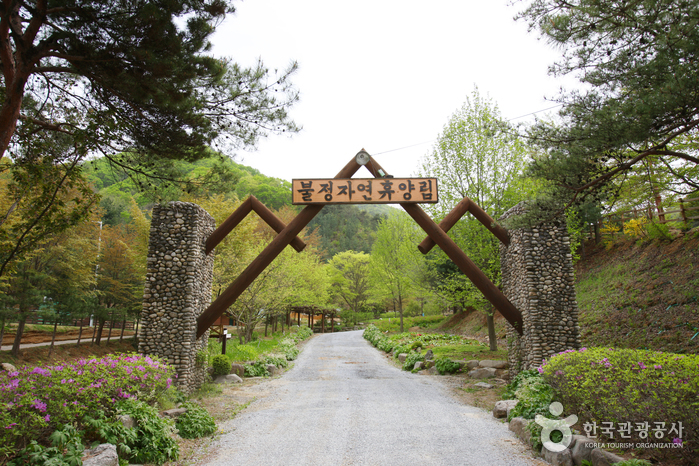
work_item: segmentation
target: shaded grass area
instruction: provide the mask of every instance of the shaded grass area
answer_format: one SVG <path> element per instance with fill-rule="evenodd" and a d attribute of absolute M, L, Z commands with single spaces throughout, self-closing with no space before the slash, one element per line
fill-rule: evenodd
<path fill-rule="evenodd" d="M 61 362 L 65 362 L 80 358 L 87 358 L 93 356 L 99 357 L 108 354 L 115 354 L 135 352 L 134 339 L 125 337 L 123 341 L 119 343 L 118 339 L 112 339 L 108 344 L 104 338 L 100 346 L 90 346 L 90 341 L 85 342 L 78 346 L 76 344 L 58 345 L 54 346 L 52 356 L 48 358 L 49 346 L 36 347 L 21 349 L 19 353 L 19 358 L 13 358 L 10 351 L 0 351 L 0 363 L 9 363 L 16 366 L 29 365 L 54 364 Z"/>
<path fill-rule="evenodd" d="M 645 349 L 681 353 L 696 353 L 699 347 L 699 238 L 677 238 L 671 242 L 655 242 L 636 243 L 628 241 L 616 243 L 608 250 L 601 246 L 597 247 L 588 258 L 576 265 L 576 292 L 579 307 L 583 346 L 612 346 L 620 348 Z"/>
<path fill-rule="evenodd" d="M 281 341 L 289 335 L 289 332 L 279 332 L 271 333 L 266 337 L 260 335 L 255 331 L 252 342 L 244 344 L 240 344 L 235 333 L 232 338 L 227 341 L 226 348 L 226 355 L 231 362 L 243 362 L 256 360 L 262 355 L 270 352 L 276 348 Z M 222 354 L 222 346 L 219 339 L 210 338 L 208 343 L 211 354 Z"/>
<path fill-rule="evenodd" d="M 405 331 L 417 327 L 422 330 L 434 330 L 443 322 L 448 318 L 440 314 L 429 316 L 404 317 L 403 322 Z M 375 325 L 383 332 L 395 333 L 400 331 L 400 317 L 383 317 L 380 319 L 373 320 L 369 322 Z"/>
<path fill-rule="evenodd" d="M 432 348 L 435 358 L 445 357 L 456 361 L 463 360 L 479 360 L 488 359 L 507 360 L 507 349 L 500 348 L 496 351 L 490 351 L 488 346 L 484 346 L 480 344 L 462 344 L 456 345 L 436 346 Z"/>

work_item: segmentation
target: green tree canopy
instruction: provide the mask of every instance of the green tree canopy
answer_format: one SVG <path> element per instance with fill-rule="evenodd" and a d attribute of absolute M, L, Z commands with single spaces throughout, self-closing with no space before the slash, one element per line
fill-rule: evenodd
<path fill-rule="evenodd" d="M 519 202 L 532 196 L 536 188 L 532 181 L 522 176 L 529 158 L 529 150 L 520 139 L 514 136 L 500 116 L 497 105 L 489 99 L 482 97 L 476 88 L 462 107 L 453 114 L 437 141 L 434 150 L 423 160 L 421 174 L 425 176 L 437 176 L 440 181 L 440 203 L 426 208 L 437 218 L 443 218 L 459 202 L 466 196 L 476 203 L 495 219 Z M 499 240 L 478 221 L 468 214 L 452 228 L 450 234 L 456 243 L 488 277 L 496 286 L 500 280 Z M 431 255 L 438 276 L 435 283 L 439 294 L 448 296 L 452 303 L 489 310 L 491 306 L 480 292 L 461 272 L 443 252 L 436 251 Z M 492 312 L 489 316 L 492 325 Z"/>
<path fill-rule="evenodd" d="M 297 130 L 286 114 L 286 107 L 297 99 L 297 94 L 290 86 L 288 78 L 295 65 L 277 77 L 271 77 L 262 64 L 248 69 L 210 55 L 209 37 L 226 14 L 234 11 L 232 4 L 224 0 L 165 1 L 157 0 L 118 1 L 8 0 L 3 3 L 0 21 L 0 63 L 2 67 L 0 122 L 0 154 L 4 155 L 8 147 L 44 132 L 68 134 L 84 153 L 100 151 L 110 156 L 116 165 L 145 173 L 160 159 L 196 159 L 204 155 L 207 145 L 218 138 L 227 138 L 235 146 L 254 145 L 259 137 L 269 131 Z M 275 91 L 281 91 L 282 98 L 275 97 Z"/>
<path fill-rule="evenodd" d="M 405 300 L 412 294 L 419 291 L 418 281 L 424 276 L 426 261 L 415 246 L 421 241 L 424 234 L 411 218 L 402 212 L 392 209 L 388 216 L 380 220 L 371 254 L 371 269 L 377 291 L 394 302 L 400 315 L 400 331 L 403 332 L 403 309 Z"/>
<path fill-rule="evenodd" d="M 695 146 L 686 144 L 686 138 L 696 139 L 699 120 L 699 64 L 696 59 L 699 48 L 699 1 L 665 0 L 657 1 L 531 0 L 517 18 L 529 21 L 530 30 L 535 30 L 563 52 L 562 58 L 549 69 L 554 76 L 572 74 L 584 84 L 581 89 L 563 93 L 556 99 L 563 105 L 557 124 L 541 121 L 529 128 L 529 135 L 545 152 L 530 168 L 533 174 L 550 182 L 546 195 L 541 198 L 542 203 L 558 208 L 572 201 L 584 201 L 589 195 L 599 202 L 609 197 L 607 184 L 616 178 L 620 182 L 627 172 L 646 158 L 653 157 L 658 167 L 666 170 L 683 183 L 680 190 L 686 193 L 699 190 L 696 179 L 699 156 Z"/>
<path fill-rule="evenodd" d="M 337 254 L 329 261 L 329 265 L 333 268 L 330 273 L 331 285 L 331 292 L 338 301 L 346 305 L 348 309 L 354 312 L 358 312 L 367 303 L 370 298 L 371 285 L 370 274 L 370 256 L 365 253 L 348 250 Z"/>

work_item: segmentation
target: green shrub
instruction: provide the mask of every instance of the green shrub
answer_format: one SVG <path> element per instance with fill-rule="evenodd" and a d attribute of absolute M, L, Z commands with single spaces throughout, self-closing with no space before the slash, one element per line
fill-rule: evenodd
<path fill-rule="evenodd" d="M 681 454 L 690 454 L 699 448 L 699 418 L 696 414 L 699 410 L 699 356 L 639 350 L 607 348 L 584 348 L 578 351 L 571 350 L 554 356 L 539 369 L 548 383 L 554 388 L 558 399 L 566 407 L 570 406 L 582 420 L 589 422 L 635 423 L 666 423 L 667 435 L 653 438 L 653 442 L 672 442 L 679 435 L 670 433 L 671 426 L 682 424 L 683 429 Z M 643 442 L 634 428 L 629 441 Z M 653 433 L 649 429 L 648 438 Z"/>
<path fill-rule="evenodd" d="M 383 333 L 373 324 L 371 324 L 363 331 L 363 337 L 370 342 L 373 346 L 377 346 L 378 342 L 384 337 Z"/>
<path fill-rule="evenodd" d="M 243 362 L 257 359 L 259 355 L 258 351 L 254 345 L 245 344 L 243 345 L 228 345 L 226 354 L 230 360 L 239 362 Z"/>
<path fill-rule="evenodd" d="M 549 417 L 549 407 L 554 399 L 554 389 L 538 374 L 533 371 L 522 371 L 507 388 L 506 395 L 514 393 L 514 397 L 519 401 L 508 417 L 508 421 L 515 417 L 522 417 L 526 419 L 534 419 L 537 414 L 539 414 Z"/>
<path fill-rule="evenodd" d="M 292 361 L 297 358 L 300 351 L 296 346 L 296 342 L 290 338 L 286 338 L 279 343 L 278 350 L 284 354 L 285 359 L 288 361 Z"/>
<path fill-rule="evenodd" d="M 36 440 L 32 440 L 28 446 L 20 452 L 18 456 L 8 463 L 8 466 L 33 465 L 41 466 L 46 465 L 65 466 L 72 466 L 82 464 L 81 459 L 84 448 L 79 432 L 73 427 L 69 425 L 66 425 L 61 429 L 54 431 L 49 437 L 52 447 L 45 447 L 39 444 Z"/>
<path fill-rule="evenodd" d="M 390 338 L 384 337 L 379 340 L 376 346 L 379 349 L 387 353 L 391 352 L 393 349 L 395 344 Z"/>
<path fill-rule="evenodd" d="M 424 355 L 416 352 L 412 352 L 407 355 L 406 359 L 403 364 L 402 369 L 408 371 L 412 371 L 416 362 L 420 361 L 424 361 Z"/>
<path fill-rule="evenodd" d="M 93 417 L 85 416 L 86 440 L 93 440 L 103 443 L 110 443 L 116 445 L 119 454 L 134 463 L 149 463 L 160 464 L 177 459 L 179 455 L 179 448 L 174 436 L 175 426 L 172 420 L 160 417 L 157 409 L 133 398 L 130 398 L 116 402 L 116 410 L 118 414 L 131 416 L 135 420 L 136 428 L 126 428 L 115 416 L 106 417 L 104 411 L 95 412 Z"/>
<path fill-rule="evenodd" d="M 283 355 L 275 354 L 269 354 L 264 356 L 263 360 L 265 364 L 271 364 L 280 367 L 284 368 L 288 367 L 288 363 L 286 359 Z"/>
<path fill-rule="evenodd" d="M 462 367 L 458 362 L 454 361 L 449 358 L 438 358 L 435 362 L 435 366 L 438 373 L 442 375 L 447 374 L 452 374 L 458 371 Z"/>
<path fill-rule="evenodd" d="M 244 365 L 244 376 L 249 377 L 269 376 L 269 372 L 267 370 L 265 361 L 255 361 L 255 362 Z"/>
<path fill-rule="evenodd" d="M 216 430 L 216 425 L 212 416 L 203 407 L 195 403 L 189 402 L 182 405 L 188 410 L 177 418 L 176 424 L 179 434 L 182 438 L 192 439 L 212 435 Z"/>
<path fill-rule="evenodd" d="M 226 355 L 217 355 L 212 358 L 213 374 L 216 375 L 226 375 L 230 373 L 231 369 L 231 363 Z"/>
<path fill-rule="evenodd" d="M 306 339 L 307 339 L 313 335 L 313 333 L 312 329 L 306 326 L 303 326 L 298 328 L 297 333 L 293 334 L 293 338 L 298 342 L 302 341 Z"/>
<path fill-rule="evenodd" d="M 669 228 L 667 224 L 649 223 L 645 225 L 645 227 L 647 232 L 648 238 L 652 239 L 663 240 L 672 240 L 672 236 L 669 231 Z"/>

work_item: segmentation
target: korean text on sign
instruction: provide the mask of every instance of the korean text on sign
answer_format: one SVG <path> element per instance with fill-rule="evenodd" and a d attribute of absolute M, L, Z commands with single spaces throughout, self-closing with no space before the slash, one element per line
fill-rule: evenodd
<path fill-rule="evenodd" d="M 371 179 L 308 179 L 292 181 L 292 204 L 341 204 L 384 203 L 437 203 L 437 178 L 373 178 Z"/>

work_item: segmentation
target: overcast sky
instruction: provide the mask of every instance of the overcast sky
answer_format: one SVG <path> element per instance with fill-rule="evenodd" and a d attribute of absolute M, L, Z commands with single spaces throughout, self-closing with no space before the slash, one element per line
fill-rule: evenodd
<path fill-rule="evenodd" d="M 293 79 L 301 94 L 301 100 L 291 111 L 291 115 L 304 129 L 292 137 L 273 135 L 260 143 L 256 152 L 238 152 L 236 161 L 258 168 L 264 174 L 284 179 L 332 177 L 363 147 L 393 176 L 410 176 L 416 173 L 419 160 L 431 151 L 432 145 L 453 112 L 458 109 L 477 85 L 480 93 L 496 102 L 503 117 L 519 122 L 532 120 L 533 116 L 518 118 L 556 105 L 544 98 L 556 95 L 563 82 L 548 76 L 547 68 L 561 53 L 528 32 L 526 24 L 512 19 L 522 5 L 509 6 L 510 0 L 435 0 L 431 2 L 407 0 L 356 0 L 351 2 L 322 0 L 246 0 L 236 3 L 237 12 L 219 26 L 213 40 L 215 55 L 231 57 L 240 64 L 251 66 L 259 56 L 269 68 L 284 68 L 293 60 L 298 61 L 300 69 Z M 370 177 L 367 171 L 361 170 L 356 177 Z"/>

